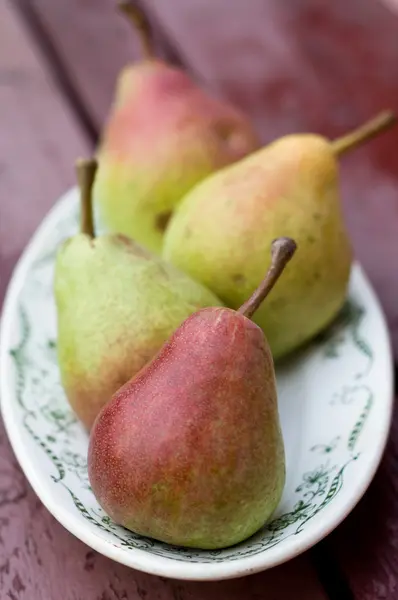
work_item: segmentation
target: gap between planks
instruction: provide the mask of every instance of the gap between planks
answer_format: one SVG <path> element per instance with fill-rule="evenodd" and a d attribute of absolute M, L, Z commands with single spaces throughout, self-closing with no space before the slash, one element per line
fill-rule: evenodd
<path fill-rule="evenodd" d="M 31 29 L 38 45 L 42 47 L 47 59 L 49 68 L 63 93 L 71 105 L 90 139 L 96 143 L 112 102 L 117 77 L 120 70 L 127 64 L 140 58 L 141 50 L 137 35 L 123 16 L 117 12 L 117 1 L 101 0 L 83 3 L 79 0 L 70 0 L 66 3 L 53 2 L 52 0 L 15 0 L 15 4 L 22 17 Z M 183 64 L 178 53 L 163 35 L 162 28 L 150 17 L 153 41 L 156 54 L 174 64 Z"/>

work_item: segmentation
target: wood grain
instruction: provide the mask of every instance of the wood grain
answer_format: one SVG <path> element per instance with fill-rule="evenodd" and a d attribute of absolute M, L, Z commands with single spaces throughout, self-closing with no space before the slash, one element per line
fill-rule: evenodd
<path fill-rule="evenodd" d="M 131 26 L 123 16 L 119 15 L 116 8 L 117 2 L 108 0 L 70 0 L 66 2 L 50 0 L 19 0 L 20 7 L 25 10 L 28 18 L 33 13 L 47 36 L 58 57 L 67 76 L 83 103 L 98 131 L 102 126 L 113 98 L 116 79 L 121 69 L 128 63 L 139 58 L 141 54 L 141 50 L 138 38 Z M 154 31 L 154 43 L 158 54 L 162 56 L 164 49 L 156 31 Z"/>
<path fill-rule="evenodd" d="M 209 583 L 181 582 L 147 575 L 112 562 L 84 545 L 71 535 L 56 522 L 33 493 L 15 462 L 2 426 L 0 432 L 0 582 L 1 598 L 15 600 L 203 600 L 260 600 L 266 591 L 267 600 L 276 600 L 293 597 L 297 600 L 327 600 L 306 558 L 302 557 L 271 571 L 232 581 Z"/>
<path fill-rule="evenodd" d="M 326 0 L 251 0 L 250 4 L 236 0 L 162 0 L 142 0 L 183 55 L 185 60 L 210 88 L 234 101 L 250 114 L 265 142 L 289 132 L 311 130 L 334 137 L 357 125 L 385 107 L 391 107 L 398 112 L 398 17 L 376 0 L 358 0 L 330 2 Z M 397 222 L 398 218 L 398 127 L 393 131 L 345 158 L 342 163 L 342 189 L 345 214 L 357 256 L 364 266 L 377 290 L 388 316 L 397 359 L 398 352 L 398 273 L 393 260 L 398 256 Z"/>
<path fill-rule="evenodd" d="M 254 600 L 262 597 L 265 591 L 269 600 L 292 597 L 302 600 L 327 600 L 307 557 L 302 557 L 272 571 L 235 581 L 205 584 L 176 582 L 143 574 L 117 564 L 94 552 L 71 535 L 55 521 L 32 491 L 18 466 L 1 425 L 0 432 L 0 598 L 15 600 L 131 600 L 139 599 L 182 600 Z M 89 145 L 66 101 L 61 95 L 47 69 L 46 59 L 37 48 L 10 1 L 0 3 L 0 182 L 0 303 L 12 267 L 34 229 L 58 196 L 74 182 L 73 162 L 76 156 L 89 152 Z"/>
<path fill-rule="evenodd" d="M 384 4 L 394 12 L 398 14 L 398 0 L 381 0 L 383 3 Z"/>
<path fill-rule="evenodd" d="M 398 468 L 398 410 L 397 397 L 393 424 L 387 449 L 378 472 L 367 493 L 354 511 L 340 527 L 330 537 L 329 542 L 339 559 L 342 569 L 347 577 L 355 598 L 362 600 L 395 600 L 398 596 Z"/>
<path fill-rule="evenodd" d="M 1 2 L 0 7 L 0 196 L 0 262 L 1 266 L 0 291 L 1 298 L 12 267 L 31 234 L 54 201 L 74 181 L 73 162 L 76 156 L 88 151 L 88 145 L 75 124 L 67 105 L 63 102 L 48 74 L 40 65 L 42 57 L 31 43 L 27 32 L 13 17 L 9 3 Z"/>

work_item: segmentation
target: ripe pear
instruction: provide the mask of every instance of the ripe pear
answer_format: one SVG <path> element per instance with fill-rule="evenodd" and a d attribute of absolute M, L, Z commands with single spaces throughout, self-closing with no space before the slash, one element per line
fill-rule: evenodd
<path fill-rule="evenodd" d="M 267 250 L 272 239 L 284 234 L 295 239 L 299 248 L 294 267 L 288 266 L 282 280 L 273 295 L 265 301 L 256 314 L 255 320 L 264 330 L 275 359 L 282 357 L 308 341 L 333 319 L 346 298 L 352 260 L 352 249 L 343 219 L 340 198 L 338 164 L 339 155 L 392 124 L 393 116 L 389 113 L 383 113 L 358 130 L 334 142 L 313 134 L 296 134 L 283 137 L 239 162 L 218 172 L 198 185 L 185 197 L 171 220 L 165 236 L 163 256 L 214 291 L 229 307 L 236 308 L 255 289 L 269 260 Z"/>
<path fill-rule="evenodd" d="M 183 196 L 197 183 L 216 170 L 238 160 L 261 145 L 248 119 L 242 112 L 226 102 L 216 99 L 204 91 L 180 69 L 172 66 L 153 56 L 144 17 L 129 4 L 122 4 L 123 8 L 139 26 L 145 51 L 145 59 L 124 69 L 119 78 L 115 100 L 102 134 L 97 156 L 99 164 L 94 191 L 94 198 L 104 225 L 111 231 L 126 234 L 156 253 L 161 253 L 163 234 L 171 214 Z"/>
<path fill-rule="evenodd" d="M 209 291 L 161 259 L 152 255 L 132 240 L 118 233 L 94 237 L 91 201 L 91 189 L 96 169 L 95 161 L 81 161 L 77 166 L 82 198 L 82 219 L 81 232 L 64 242 L 57 254 L 54 285 L 57 313 L 58 340 L 57 347 L 62 383 L 71 406 L 86 428 L 90 429 L 99 411 L 117 389 L 148 362 L 185 318 L 200 308 L 222 303 Z"/>
<path fill-rule="evenodd" d="M 254 534 L 272 515 L 280 500 L 285 482 L 285 453 L 279 418 L 273 359 L 263 332 L 249 319 L 275 283 L 295 249 L 294 240 L 278 239 L 272 244 L 272 265 L 265 279 L 250 299 L 238 311 L 216 307 L 202 309 L 186 319 L 152 361 L 134 378 L 119 390 L 97 418 L 90 437 L 88 457 L 88 470 L 91 487 L 100 505 L 116 522 L 137 533 L 172 544 L 205 549 L 223 548 L 239 542 Z"/>

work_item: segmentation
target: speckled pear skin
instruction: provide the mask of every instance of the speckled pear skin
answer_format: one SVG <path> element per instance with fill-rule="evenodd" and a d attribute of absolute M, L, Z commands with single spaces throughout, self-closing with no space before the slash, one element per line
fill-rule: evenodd
<path fill-rule="evenodd" d="M 257 287 L 269 262 L 269 248 L 271 240 L 280 236 L 293 237 L 298 247 L 294 262 L 286 267 L 283 277 L 255 314 L 253 319 L 265 332 L 275 359 L 279 359 L 302 345 L 328 325 L 342 306 L 346 297 L 352 259 L 352 250 L 343 220 L 339 196 L 338 167 L 329 143 L 322 137 L 309 134 L 286 136 L 252 155 L 212 176 L 197 186 L 185 197 L 170 223 L 164 241 L 164 257 L 215 292 L 230 307 L 237 308 Z"/>
<path fill-rule="evenodd" d="M 135 377 L 116 393 L 112 400 L 101 412 L 91 433 L 88 456 L 89 482 L 99 503 L 112 519 L 137 533 L 168 543 L 205 549 L 223 548 L 238 543 L 255 533 L 270 517 L 279 503 L 285 482 L 285 454 L 279 419 L 273 362 L 269 347 L 260 328 L 243 315 L 226 308 L 206 308 L 189 317 L 177 330 L 155 358 Z"/>
<path fill-rule="evenodd" d="M 114 104 L 103 132 L 97 156 L 99 164 L 94 190 L 94 196 L 103 222 L 110 231 L 126 234 L 153 251 L 160 253 L 164 231 L 170 215 L 183 196 L 198 182 L 217 169 L 234 162 L 256 149 L 260 144 L 247 117 L 230 105 L 212 97 L 203 91 L 183 72 L 154 59 L 143 61 L 124 70 L 120 76 Z"/>
<path fill-rule="evenodd" d="M 86 428 L 90 429 L 100 410 L 117 389 L 141 369 L 158 351 L 165 341 L 190 314 L 205 306 L 217 306 L 221 303 L 211 292 L 159 258 L 152 255 L 127 237 L 116 235 L 105 235 L 94 239 L 84 234 L 79 234 L 65 242 L 59 251 L 56 262 L 54 287 L 58 319 L 58 356 L 62 383 L 71 406 Z"/>

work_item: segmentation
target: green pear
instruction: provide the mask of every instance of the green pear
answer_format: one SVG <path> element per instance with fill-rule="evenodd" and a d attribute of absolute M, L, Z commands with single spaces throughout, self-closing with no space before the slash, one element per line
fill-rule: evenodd
<path fill-rule="evenodd" d="M 113 104 L 102 134 L 98 151 L 99 168 L 95 183 L 94 198 L 103 223 L 111 231 L 126 234 L 160 255 L 164 231 L 171 214 L 182 198 L 194 185 L 216 170 L 238 160 L 261 145 L 247 117 L 233 106 L 206 93 L 180 69 L 172 66 L 155 57 L 151 51 L 145 20 L 141 20 L 138 25 L 144 41 L 145 59 L 124 69 L 120 75 Z M 136 22 L 142 16 L 130 5 L 122 5 L 124 9 Z"/>
<path fill-rule="evenodd" d="M 277 393 L 272 355 L 263 332 L 249 319 L 270 291 L 295 251 L 294 240 L 278 239 L 272 243 L 272 266 L 265 279 L 250 299 L 237 311 L 220 307 L 205 308 L 188 317 L 165 344 L 155 358 L 134 378 L 121 388 L 101 412 L 90 435 L 88 470 L 91 487 L 100 505 L 116 522 L 137 533 L 169 543 L 205 549 L 223 548 L 244 540 L 264 525 L 274 512 L 281 498 L 285 482 L 285 451 L 279 419 Z"/>
<path fill-rule="evenodd" d="M 188 315 L 205 306 L 220 305 L 220 301 L 209 291 L 172 266 L 152 254 L 124 235 L 111 234 L 94 237 L 91 204 L 91 189 L 96 169 L 96 161 L 81 161 L 77 167 L 82 197 L 82 231 L 64 242 L 57 254 L 54 285 L 57 313 L 58 339 L 57 348 L 62 383 L 71 406 L 86 428 L 90 429 L 99 411 L 117 389 L 142 368 L 158 351 L 165 341 Z"/>
<path fill-rule="evenodd" d="M 194 188 L 183 200 L 168 226 L 164 241 L 164 257 L 215 292 L 229 307 L 236 308 L 256 288 L 269 261 L 268 249 L 272 239 L 285 235 L 295 239 L 299 248 L 294 267 L 288 266 L 283 278 L 272 296 L 265 301 L 256 314 L 255 321 L 264 329 L 275 359 L 282 357 L 308 341 L 331 321 L 341 307 L 346 297 L 352 260 L 352 249 L 343 219 L 341 207 L 337 156 L 391 125 L 394 119 L 390 113 L 383 113 L 358 130 L 332 143 L 320 135 L 306 134 L 288 135 L 211 176 Z"/>

